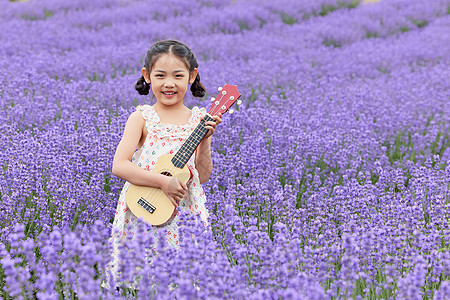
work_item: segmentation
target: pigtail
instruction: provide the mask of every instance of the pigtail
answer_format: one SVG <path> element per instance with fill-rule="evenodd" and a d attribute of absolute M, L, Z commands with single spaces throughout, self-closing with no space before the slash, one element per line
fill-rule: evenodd
<path fill-rule="evenodd" d="M 198 97 L 201 98 L 205 96 L 206 92 L 206 90 L 202 83 L 200 81 L 200 76 L 197 72 L 197 75 L 193 83 L 192 84 L 190 89 L 194 97 Z"/>
<path fill-rule="evenodd" d="M 141 76 L 138 80 L 136 84 L 135 83 L 135 88 L 138 92 L 141 95 L 145 95 L 149 94 L 150 86 L 148 83 L 146 83 L 144 76 Z"/>

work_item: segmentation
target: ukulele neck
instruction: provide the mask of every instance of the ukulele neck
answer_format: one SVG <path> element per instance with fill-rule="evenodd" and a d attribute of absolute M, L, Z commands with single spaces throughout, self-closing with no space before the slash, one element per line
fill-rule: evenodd
<path fill-rule="evenodd" d="M 207 114 L 200 122 L 193 132 L 191 134 L 183 145 L 177 152 L 171 160 L 174 166 L 179 168 L 183 168 L 193 154 L 195 150 L 200 143 L 203 139 L 208 131 L 205 127 L 205 122 L 210 121 L 215 121 L 212 117 Z"/>

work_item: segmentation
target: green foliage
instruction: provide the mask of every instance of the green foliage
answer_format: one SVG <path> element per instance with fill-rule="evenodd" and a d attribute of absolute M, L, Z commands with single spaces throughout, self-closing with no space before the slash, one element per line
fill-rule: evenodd
<path fill-rule="evenodd" d="M 330 13 L 339 9 L 346 8 L 350 9 L 354 8 L 358 6 L 360 1 L 358 0 L 353 0 L 353 1 L 349 3 L 347 2 L 342 2 L 340 3 L 336 6 L 329 4 L 323 4 L 319 13 L 320 16 L 325 16 Z"/>
<path fill-rule="evenodd" d="M 429 24 L 429 22 L 425 20 L 421 20 L 411 19 L 410 21 L 419 28 L 421 29 L 425 27 Z"/>
<path fill-rule="evenodd" d="M 250 28 L 248 24 L 249 23 L 243 20 L 239 20 L 238 23 L 239 27 L 241 31 L 248 30 L 250 30 Z"/>
<path fill-rule="evenodd" d="M 403 26 L 399 28 L 400 32 L 403 33 L 407 32 L 411 29 L 410 28 L 406 26 Z"/>
<path fill-rule="evenodd" d="M 288 25 L 292 25 L 296 23 L 298 23 L 298 19 L 285 13 L 281 13 L 281 17 L 283 22 L 284 23 Z"/>
<path fill-rule="evenodd" d="M 322 43 L 324 46 L 329 47 L 339 48 L 342 47 L 342 43 L 332 38 L 325 38 Z"/>
<path fill-rule="evenodd" d="M 415 162 L 417 162 L 417 154 L 419 153 L 426 156 L 432 156 L 432 168 L 437 163 L 433 157 L 437 155 L 441 158 L 446 149 L 450 146 L 450 133 L 448 132 L 438 131 L 434 139 L 428 141 L 426 148 L 422 149 L 417 149 L 412 139 L 413 133 L 405 130 L 406 131 L 398 131 L 394 137 L 388 137 L 382 144 L 386 149 L 386 155 L 389 159 L 389 161 L 392 165 L 397 162 L 402 163 L 408 160 Z M 423 136 L 425 136 L 431 121 L 435 117 L 430 116 L 427 124 L 422 133 Z M 443 169 L 447 162 L 441 162 L 440 168 Z M 420 162 L 424 164 L 424 161 Z"/>
<path fill-rule="evenodd" d="M 336 9 L 337 11 L 337 7 L 334 6 L 329 4 L 323 4 L 321 7 L 321 9 L 319 13 L 320 16 L 325 16 L 331 12 L 335 11 Z"/>
<path fill-rule="evenodd" d="M 366 36 L 365 36 L 367 39 L 372 38 L 377 38 L 379 36 L 377 32 L 373 32 L 367 31 L 366 34 Z"/>
<path fill-rule="evenodd" d="M 93 74 L 91 75 L 93 76 L 88 76 L 88 79 L 93 82 L 95 81 L 104 82 L 106 77 L 105 74 L 101 75 L 95 73 Z"/>
<path fill-rule="evenodd" d="M 30 15 L 25 14 L 21 15 L 21 18 L 27 20 L 32 21 L 41 20 L 45 20 L 49 18 L 54 16 L 54 12 L 46 9 L 44 9 L 42 17 L 35 15 L 30 16 Z M 24 2 L 25 1 L 17 1 L 11 1 L 14 2 Z M 29 0 L 24 0 L 27 1 Z"/>

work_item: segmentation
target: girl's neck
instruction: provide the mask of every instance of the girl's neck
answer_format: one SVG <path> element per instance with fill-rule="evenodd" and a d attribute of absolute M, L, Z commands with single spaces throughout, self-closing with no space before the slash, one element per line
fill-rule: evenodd
<path fill-rule="evenodd" d="M 171 106 L 161 105 L 157 103 L 153 105 L 153 106 L 159 118 L 161 123 L 167 124 L 184 125 L 188 123 L 191 115 L 191 110 L 182 103 L 178 105 Z"/>

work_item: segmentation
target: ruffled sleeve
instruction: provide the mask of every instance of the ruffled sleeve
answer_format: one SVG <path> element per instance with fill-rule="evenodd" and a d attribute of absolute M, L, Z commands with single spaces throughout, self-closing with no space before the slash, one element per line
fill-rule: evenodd
<path fill-rule="evenodd" d="M 206 116 L 206 109 L 204 108 L 199 108 L 196 106 L 194 107 L 193 107 L 191 111 L 192 111 L 191 120 L 196 124 L 198 124 L 200 122 L 201 116 L 202 118 L 205 114 Z"/>
<path fill-rule="evenodd" d="M 143 119 L 150 122 L 154 122 L 156 121 L 155 118 L 157 116 L 155 111 L 153 107 L 149 105 L 145 104 L 147 105 L 139 105 L 136 107 L 136 111 L 141 111 L 142 115 Z"/>

